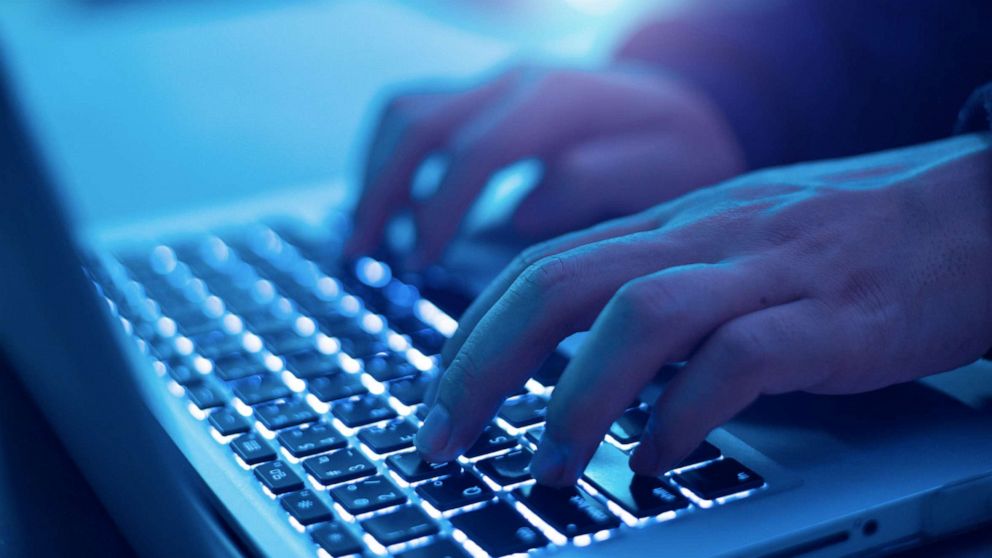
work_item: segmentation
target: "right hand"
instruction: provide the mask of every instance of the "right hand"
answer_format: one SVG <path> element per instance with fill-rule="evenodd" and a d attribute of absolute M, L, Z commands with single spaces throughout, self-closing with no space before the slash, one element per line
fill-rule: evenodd
<path fill-rule="evenodd" d="M 362 194 L 355 215 L 355 228 L 345 252 L 353 256 L 371 251 L 379 246 L 386 223 L 400 209 L 413 205 L 418 240 L 408 266 L 419 269 L 436 261 L 458 231 L 461 222 L 492 175 L 513 162 L 536 157 L 544 163 L 543 179 L 514 212 L 513 223 L 517 233 L 537 241 L 591 225 L 604 219 L 634 213 L 741 172 L 744 166 L 740 149 L 718 110 L 700 93 L 672 76 L 637 68 L 611 68 L 599 71 L 517 68 L 468 90 L 408 94 L 394 98 L 383 113 L 367 156 Z M 434 154 L 446 155 L 449 164 L 434 196 L 414 204 L 410 192 L 413 175 L 426 158 Z"/>

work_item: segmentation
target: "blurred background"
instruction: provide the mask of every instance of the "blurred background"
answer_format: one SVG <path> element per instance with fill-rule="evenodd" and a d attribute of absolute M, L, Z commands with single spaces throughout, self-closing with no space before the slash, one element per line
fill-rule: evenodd
<path fill-rule="evenodd" d="M 586 65 L 606 59 L 622 35 L 646 14 L 675 9 L 681 0 L 429 0 L 405 2 L 385 0 L 197 0 L 9 0 L 0 9 L 3 40 L 28 104 L 29 116 L 55 173 L 83 219 L 108 225 L 297 186 L 337 181 L 353 185 L 366 139 L 380 106 L 392 92 L 432 81 L 447 83 L 478 79 L 518 60 Z"/>

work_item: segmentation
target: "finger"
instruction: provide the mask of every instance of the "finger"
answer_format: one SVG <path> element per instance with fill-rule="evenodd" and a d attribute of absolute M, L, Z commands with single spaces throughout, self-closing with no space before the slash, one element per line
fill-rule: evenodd
<path fill-rule="evenodd" d="M 409 201 L 411 184 L 414 174 L 426 157 L 446 143 L 452 131 L 487 104 L 504 93 L 516 78 L 517 72 L 511 71 L 484 85 L 461 91 L 423 93 L 397 96 L 387 106 L 376 128 L 365 164 L 362 193 L 355 212 L 353 232 L 345 249 L 347 254 L 353 256 L 372 250 L 380 242 L 385 223 L 401 206 Z"/>
<path fill-rule="evenodd" d="M 522 273 L 542 259 L 582 246 L 614 238 L 655 229 L 659 224 L 650 211 L 599 224 L 588 229 L 571 233 L 531 247 L 519 254 L 476 299 L 460 319 L 456 332 L 446 343 L 442 352 L 442 362 L 450 363 L 479 321 Z"/>
<path fill-rule="evenodd" d="M 547 164 L 546 177 L 521 203 L 514 213 L 513 224 L 521 234 L 534 238 L 545 238 L 581 228 L 602 220 L 646 208 L 681 194 L 689 184 L 702 184 L 693 177 L 686 177 L 678 159 L 668 156 L 673 152 L 671 134 L 657 131 L 645 131 L 589 139 L 564 151 Z"/>
<path fill-rule="evenodd" d="M 532 475 L 543 484 L 564 485 L 574 483 L 603 438 L 610 425 L 625 409 L 664 364 L 684 359 L 706 336 L 729 320 L 774 304 L 794 299 L 787 273 L 770 265 L 766 258 L 712 265 L 698 265 L 669 269 L 631 281 L 619 290 L 595 322 L 586 341 L 564 372 L 553 394 L 548 409 L 546 430 L 531 466 Z"/>
<path fill-rule="evenodd" d="M 591 110 L 585 95 L 576 95 L 575 88 L 583 88 L 589 98 L 600 97 L 607 101 L 615 98 L 610 87 L 602 83 L 587 84 L 583 72 L 562 72 L 541 77 L 476 116 L 461 129 L 446 148 L 451 162 L 434 196 L 417 207 L 415 213 L 418 235 L 418 246 L 410 265 L 421 267 L 436 261 L 460 227 L 462 220 L 492 175 L 497 171 L 519 160 L 530 158 L 545 159 L 562 149 L 592 135 L 610 134 L 634 126 L 659 125 L 660 117 L 646 109 L 609 111 L 605 110 Z"/>
<path fill-rule="evenodd" d="M 668 383 L 656 404 L 640 444 L 631 460 L 631 467 L 640 474 L 659 475 L 675 466 L 700 444 L 710 431 L 729 420 L 753 402 L 760 394 L 792 391 L 817 382 L 828 374 L 833 360 L 830 335 L 825 335 L 824 326 L 832 321 L 817 303 L 808 298 L 744 315 L 720 327 L 691 359 L 688 365 Z"/>
<path fill-rule="evenodd" d="M 561 340 L 570 334 L 587 328 L 616 290 L 631 279 L 654 272 L 660 267 L 676 266 L 716 257 L 716 252 L 707 252 L 706 247 L 673 243 L 656 230 L 606 240 L 542 259 L 524 271 L 482 319 L 445 371 L 438 384 L 436 401 L 430 413 L 459 418 L 457 423 L 446 425 L 443 431 L 422 430 L 418 436 L 418 446 L 429 459 L 445 461 L 456 456 L 474 441 L 507 395 L 518 389 Z"/>

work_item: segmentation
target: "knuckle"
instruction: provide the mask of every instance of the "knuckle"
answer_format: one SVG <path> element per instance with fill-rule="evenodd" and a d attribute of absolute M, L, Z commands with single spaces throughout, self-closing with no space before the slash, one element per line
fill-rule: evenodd
<path fill-rule="evenodd" d="M 715 335 L 715 341 L 721 349 L 729 358 L 729 362 L 735 362 L 734 368 L 745 370 L 761 370 L 769 365 L 773 352 L 767 332 L 746 320 L 738 320 L 720 328 Z M 719 373 L 725 371 L 713 371 Z"/>
<path fill-rule="evenodd" d="M 618 291 L 613 301 L 616 310 L 622 317 L 649 329 L 655 325 L 678 323 L 690 317 L 676 289 L 666 280 L 655 278 L 638 278 L 627 283 Z"/>
<path fill-rule="evenodd" d="M 569 281 L 574 274 L 572 260 L 559 255 L 546 257 L 527 267 L 518 279 L 519 288 L 525 292 L 547 293 L 561 284 Z"/>

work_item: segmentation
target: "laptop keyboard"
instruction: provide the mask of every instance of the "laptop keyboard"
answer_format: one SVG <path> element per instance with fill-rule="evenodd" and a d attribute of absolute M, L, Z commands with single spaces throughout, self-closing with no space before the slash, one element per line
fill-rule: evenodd
<path fill-rule="evenodd" d="M 454 463 L 424 463 L 413 449 L 413 439 L 426 413 L 422 401 L 432 378 L 438 373 L 439 353 L 468 299 L 420 278 L 395 278 L 387 264 L 366 257 L 345 266 L 329 258 L 320 236 L 260 226 L 223 236 L 210 236 L 92 263 L 87 270 L 128 333 L 132 335 L 174 397 L 185 399 L 187 408 L 216 442 L 230 447 L 231 456 L 302 535 L 310 539 L 318 556 L 366 555 L 427 556 L 498 556 L 563 545 L 585 546 L 648 524 L 671 520 L 753 494 L 766 487 L 760 475 L 706 442 L 675 470 L 659 478 L 635 477 L 626 464 L 646 421 L 647 407 L 637 401 L 613 426 L 577 487 L 558 489 L 536 485 L 527 469 L 543 427 L 548 398 L 568 359 L 556 352 L 520 393 L 508 400 L 474 445 Z"/>

